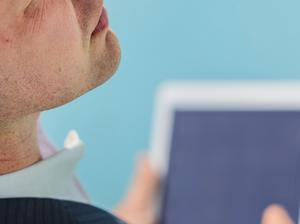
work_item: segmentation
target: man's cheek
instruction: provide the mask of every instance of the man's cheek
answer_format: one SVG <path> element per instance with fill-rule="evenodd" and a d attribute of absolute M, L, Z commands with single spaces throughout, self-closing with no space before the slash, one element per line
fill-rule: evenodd
<path fill-rule="evenodd" d="M 31 4 L 29 8 L 24 12 L 22 28 L 23 32 L 26 36 L 33 36 L 47 34 L 54 32 L 58 35 L 61 33 L 69 33 L 70 28 L 71 29 L 75 30 L 78 26 L 74 12 L 72 9 L 70 1 L 68 6 L 65 0 L 41 0 L 36 2 L 35 4 Z"/>

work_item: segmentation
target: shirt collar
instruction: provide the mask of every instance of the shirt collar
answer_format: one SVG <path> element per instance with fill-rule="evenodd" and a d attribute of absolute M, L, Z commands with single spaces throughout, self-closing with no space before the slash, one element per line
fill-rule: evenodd
<path fill-rule="evenodd" d="M 72 189 L 74 178 L 74 171 L 84 152 L 83 144 L 77 139 L 76 144 L 71 144 L 69 143 L 65 149 L 58 152 L 54 155 L 31 166 L 22 170 L 12 173 L 0 176 L 0 198 L 32 197 L 51 198 L 70 200 L 77 200 L 72 193 Z M 74 137 L 74 133 L 72 133 L 71 138 Z"/>

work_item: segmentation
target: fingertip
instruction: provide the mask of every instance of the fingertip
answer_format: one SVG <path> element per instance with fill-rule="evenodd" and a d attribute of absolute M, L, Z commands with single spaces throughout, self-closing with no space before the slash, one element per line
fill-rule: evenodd
<path fill-rule="evenodd" d="M 138 170 L 140 170 L 144 172 L 145 173 L 151 173 L 155 174 L 155 170 L 152 165 L 150 159 L 150 157 L 148 153 L 140 153 L 137 157 L 137 162 Z"/>
<path fill-rule="evenodd" d="M 284 208 L 280 205 L 278 205 L 274 204 L 265 209 L 264 214 L 263 212 L 262 224 L 293 224 L 293 222 L 290 217 L 289 215 Z"/>

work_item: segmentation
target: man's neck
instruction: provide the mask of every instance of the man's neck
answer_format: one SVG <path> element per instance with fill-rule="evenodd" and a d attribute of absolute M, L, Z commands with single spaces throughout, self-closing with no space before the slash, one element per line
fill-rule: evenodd
<path fill-rule="evenodd" d="M 37 123 L 39 115 L 38 114 L 34 114 L 11 121 L 0 121 L 0 175 L 9 173 L 20 170 L 29 166 L 41 160 L 41 156 L 37 141 Z"/>

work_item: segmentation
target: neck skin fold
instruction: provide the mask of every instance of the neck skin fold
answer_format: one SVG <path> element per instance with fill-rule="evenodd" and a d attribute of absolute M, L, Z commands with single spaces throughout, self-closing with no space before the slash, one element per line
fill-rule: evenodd
<path fill-rule="evenodd" d="M 39 115 L 38 113 L 36 114 L 28 115 L 24 117 L 16 119 L 12 121 L 0 121 L 0 175 L 2 175 L 20 170 L 30 166 L 37 162 L 41 160 L 41 155 L 38 144 L 37 139 L 37 126 Z"/>

